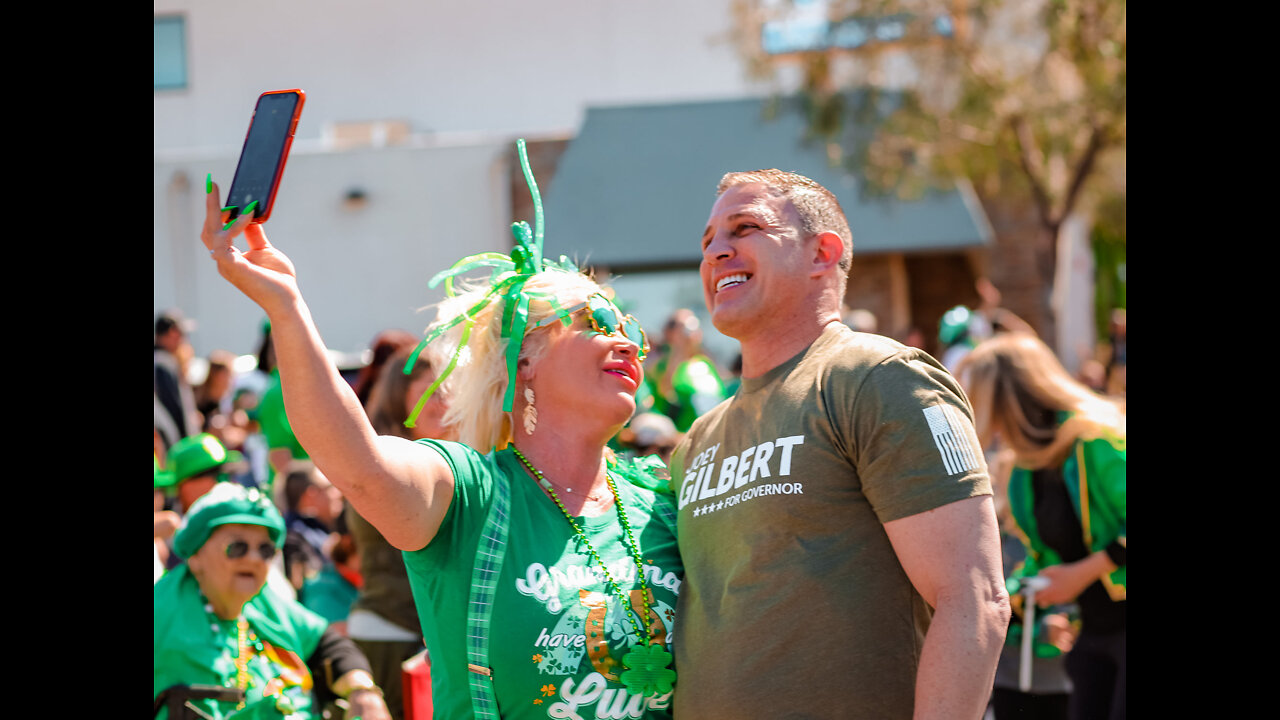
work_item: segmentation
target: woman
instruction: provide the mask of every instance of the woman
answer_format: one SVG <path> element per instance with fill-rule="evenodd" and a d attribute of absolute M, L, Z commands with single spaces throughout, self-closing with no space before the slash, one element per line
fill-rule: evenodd
<path fill-rule="evenodd" d="M 1126 698 L 1126 415 L 1121 405 L 1089 390 L 1071 376 L 1042 341 L 1027 333 L 1008 333 L 982 342 L 956 368 L 973 406 L 977 432 L 985 447 L 996 441 L 1013 453 L 1015 465 L 1008 480 L 1009 508 L 1025 541 L 1028 557 L 1019 577 L 1042 576 L 1049 584 L 1035 593 L 1038 607 L 1073 602 L 1079 605 L 1081 632 L 1065 661 L 1073 687 L 1068 709 L 1072 718 L 1124 718 Z"/>
<path fill-rule="evenodd" d="M 363 584 L 348 617 L 348 635 L 369 659 L 375 680 L 385 692 L 389 711 L 398 720 L 403 717 L 402 663 L 423 650 L 422 632 L 404 560 L 400 551 L 389 544 L 373 526 L 348 504 L 346 519 L 358 549 Z M 381 435 L 396 435 L 411 440 L 430 438 L 456 440 L 456 433 L 441 423 L 446 406 L 446 392 L 434 392 L 417 417 L 414 428 L 404 426 L 418 400 L 436 380 L 439 363 L 422 354 L 407 375 L 403 370 L 412 355 L 416 340 L 383 361 L 379 372 L 370 386 L 366 411 L 376 432 Z"/>
<path fill-rule="evenodd" d="M 153 693 L 161 718 L 168 717 L 168 708 L 182 705 L 184 686 L 202 685 L 228 689 L 229 697 L 187 696 L 204 718 L 317 718 L 320 709 L 313 701 L 313 687 L 323 697 L 344 697 L 348 705 L 347 718 L 389 718 L 381 694 L 368 672 L 368 664 L 352 643 L 333 632 L 321 617 L 264 589 L 269 562 L 281 547 L 285 533 L 284 521 L 270 500 L 256 490 L 223 481 L 194 503 L 174 536 L 173 550 L 187 562 L 164 576 L 154 585 L 153 630 Z"/>
<path fill-rule="evenodd" d="M 672 501 L 623 479 L 641 472 L 611 459 L 605 445 L 633 414 L 646 342 L 634 318 L 624 318 L 596 283 L 575 269 L 541 260 L 541 208 L 520 142 L 518 146 L 538 214 L 537 231 L 516 223 L 517 244 L 510 258 L 491 253 L 465 260 L 448 273 L 448 295 L 433 336 L 446 334 L 456 349 L 442 377 L 457 369 L 445 423 L 456 425 L 462 443 L 377 435 L 352 391 L 334 369 L 299 291 L 292 264 L 246 216 L 223 226 L 216 186 L 210 182 L 203 240 L 221 274 L 268 312 L 291 425 L 305 448 L 360 514 L 404 555 L 431 661 L 434 712 L 441 716 L 533 718 L 602 715 L 668 718 L 674 675 L 667 646 L 682 569 L 675 545 Z M 492 270 L 489 284 L 454 295 L 453 278 L 469 270 Z M 249 245 L 242 253 L 232 242 L 243 232 Z"/>

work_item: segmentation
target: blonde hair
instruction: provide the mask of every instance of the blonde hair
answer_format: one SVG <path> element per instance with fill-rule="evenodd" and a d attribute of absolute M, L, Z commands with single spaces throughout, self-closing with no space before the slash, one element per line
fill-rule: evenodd
<path fill-rule="evenodd" d="M 1126 434 L 1126 414 L 1122 404 L 1094 392 L 1071 376 L 1048 347 L 1034 335 L 1016 332 L 1000 334 L 981 343 L 963 358 L 956 368 L 956 375 L 964 386 L 974 412 L 975 428 L 984 447 L 990 447 L 996 434 L 1014 453 L 1017 464 L 1033 470 L 1061 463 L 1076 441 L 1105 437 L 1122 444 Z M 1068 413 L 1069 417 L 1059 422 L 1058 413 Z"/>
<path fill-rule="evenodd" d="M 505 304 L 497 293 L 483 308 L 472 314 L 473 323 L 468 340 L 449 379 L 452 388 L 448 408 L 441 421 L 456 428 L 459 440 L 481 452 L 503 448 L 512 441 L 512 413 L 502 411 L 509 378 L 506 357 L 508 338 L 501 337 Z M 530 276 L 524 287 L 530 298 L 526 326 L 530 328 L 557 313 L 549 298 L 554 297 L 559 308 L 565 310 L 583 301 L 592 293 L 602 293 L 611 299 L 612 291 L 600 285 L 588 274 L 549 268 Z M 428 332 L 460 315 L 482 301 L 490 285 L 465 282 L 458 283 L 462 291 L 437 305 L 437 320 L 428 328 Z M 550 333 L 560 323 L 551 323 L 551 327 L 527 331 L 518 359 L 536 361 L 546 349 Z M 465 321 L 453 327 L 434 343 L 441 343 L 437 351 L 447 359 L 457 346 L 467 325 Z"/>

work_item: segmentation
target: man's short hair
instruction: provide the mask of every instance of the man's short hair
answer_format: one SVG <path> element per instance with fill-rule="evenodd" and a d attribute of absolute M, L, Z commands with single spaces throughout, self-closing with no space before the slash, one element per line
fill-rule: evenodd
<path fill-rule="evenodd" d="M 841 238 L 843 248 L 839 266 L 841 270 L 842 290 L 851 265 L 853 242 L 847 219 L 837 198 L 821 184 L 805 176 L 776 169 L 764 169 L 755 171 L 731 172 L 724 175 L 717 188 L 717 197 L 736 185 L 756 183 L 764 184 L 776 195 L 787 198 L 797 210 L 806 239 L 823 232 L 834 232 Z"/>

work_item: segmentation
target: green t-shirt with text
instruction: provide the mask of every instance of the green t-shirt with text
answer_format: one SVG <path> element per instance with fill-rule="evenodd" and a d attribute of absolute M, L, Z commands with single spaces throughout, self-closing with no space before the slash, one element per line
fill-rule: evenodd
<path fill-rule="evenodd" d="M 957 383 L 931 356 L 880 336 L 857 333 L 835 322 L 803 353 L 758 378 L 744 378 L 737 394 L 697 420 L 671 459 L 672 485 L 678 497 L 680 545 L 687 571 L 679 603 L 681 633 L 675 647 L 680 676 L 674 707 L 677 717 L 911 718 L 917 665 L 932 611 L 910 583 L 889 542 L 882 524 L 991 491 L 984 458 L 972 427 L 970 407 Z"/>
<path fill-rule="evenodd" d="M 620 598 L 608 587 L 599 568 L 562 513 L 523 470 L 510 449 L 483 455 L 458 442 L 420 441 L 440 452 L 454 470 L 454 496 L 437 535 L 423 550 L 403 553 L 431 662 L 433 707 L 437 717 L 471 717 L 466 648 L 467 602 L 480 535 L 491 504 L 495 479 L 500 476 L 511 488 L 509 534 L 492 613 L 489 647 L 494 691 L 502 718 L 670 718 L 671 693 L 648 697 L 630 694 L 616 679 L 624 655 L 639 639 Z M 639 623 L 641 588 L 651 588 L 655 600 L 650 632 L 670 649 L 676 601 L 683 572 L 672 527 L 660 518 L 655 505 L 664 502 L 673 517 L 671 500 L 618 478 L 615 484 L 645 563 L 643 580 L 639 578 L 634 559 L 622 542 L 622 528 L 616 508 L 596 517 L 576 519 L 614 578 L 629 597 Z"/>

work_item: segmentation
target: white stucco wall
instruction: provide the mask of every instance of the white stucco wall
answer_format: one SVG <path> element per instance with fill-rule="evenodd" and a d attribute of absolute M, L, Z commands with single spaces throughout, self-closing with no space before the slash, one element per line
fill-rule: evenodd
<path fill-rule="evenodd" d="M 429 276 L 466 254 L 509 247 L 510 204 L 504 155 L 516 137 L 572 136 L 589 105 L 700 100 L 761 94 L 766 88 L 751 85 L 728 37 L 731 0 L 705 2 L 594 0 L 447 2 L 300 0 L 156 0 L 153 13 L 185 16 L 188 88 L 154 92 L 154 311 L 177 305 L 200 324 L 191 341 L 200 356 L 214 349 L 252 352 L 263 313 L 220 278 L 198 242 L 206 172 L 225 186 L 230 182 L 256 95 L 265 90 L 301 87 L 308 97 L 267 235 L 296 262 L 302 287 L 329 348 L 346 352 L 360 351 L 378 330 L 393 326 L 420 332 L 427 319 L 413 310 L 441 296 L 425 287 Z M 331 123 L 404 120 L 417 135 L 411 146 L 338 152 L 325 148 L 321 138 Z M 370 198 L 363 211 L 343 210 L 343 194 L 358 185 Z"/>
<path fill-rule="evenodd" d="M 362 150 L 337 153 L 293 153 L 271 219 L 264 226 L 270 241 L 293 259 L 301 287 L 329 348 L 352 353 L 364 348 L 378 330 L 394 327 L 420 332 L 429 319 L 415 310 L 443 295 L 426 287 L 430 277 L 462 256 L 507 245 L 509 202 L 505 163 L 507 143 L 488 143 L 429 149 Z M 199 354 L 218 347 L 239 353 L 252 351 L 264 313 L 219 276 L 197 237 L 204 208 L 204 176 L 209 171 L 226 186 L 235 168 L 234 156 L 158 163 L 155 167 L 155 205 L 157 213 L 154 253 L 155 299 L 159 308 L 178 306 L 200 324 L 191 341 Z M 342 203 L 348 189 L 358 187 L 367 194 L 365 208 L 351 211 Z M 188 178 L 182 189 L 177 177 Z"/>
<path fill-rule="evenodd" d="M 559 132 L 577 128 L 586 104 L 737 97 L 748 90 L 741 64 L 725 37 L 730 23 L 729 0 L 707 2 L 594 0 L 496 0 L 481 2 L 382 0 L 273 0 L 155 1 L 154 14 L 183 13 L 186 17 L 190 89 L 155 92 L 155 147 L 168 149 L 219 145 L 240 139 L 255 95 L 262 90 L 301 86 L 309 94 L 298 138 L 318 137 L 322 123 L 404 118 L 419 132 L 487 131 L 509 134 Z"/>

